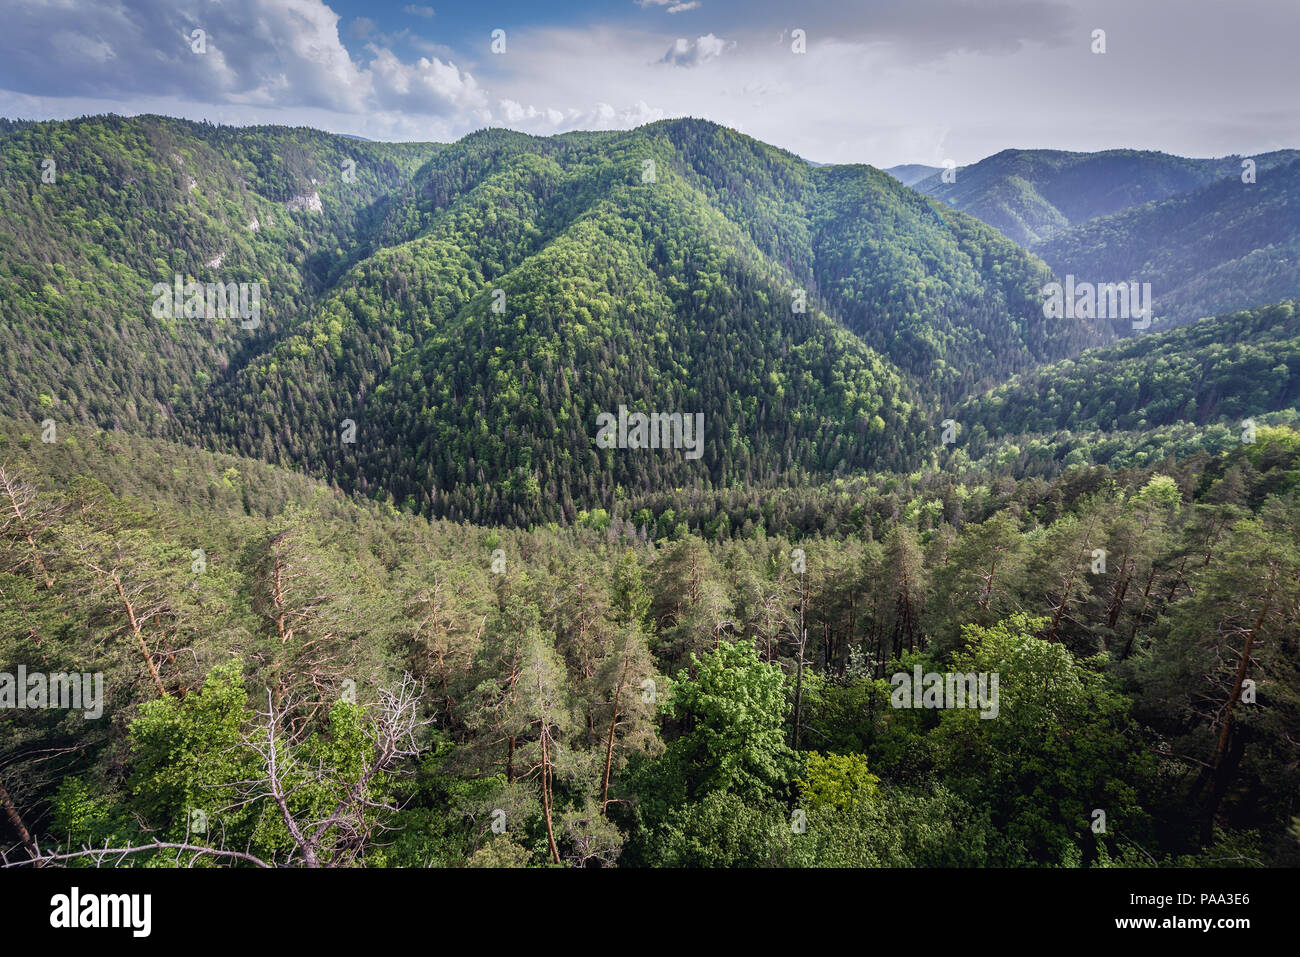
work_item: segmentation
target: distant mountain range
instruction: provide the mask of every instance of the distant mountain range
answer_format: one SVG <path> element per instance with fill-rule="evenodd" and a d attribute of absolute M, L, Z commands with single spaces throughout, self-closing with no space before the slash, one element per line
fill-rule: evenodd
<path fill-rule="evenodd" d="M 1137 281 L 1152 283 L 1156 322 L 1178 324 L 1221 312 L 1252 307 L 1300 294 L 1300 150 L 1281 150 L 1247 158 L 1189 159 L 1162 153 L 1127 150 L 1081 153 L 1046 150 L 1006 150 L 968 167 L 957 168 L 946 184 L 940 170 L 909 185 L 983 221 L 1041 257 L 1060 277 L 1069 274 L 1092 283 Z"/>
<path fill-rule="evenodd" d="M 912 186 L 925 179 L 940 172 L 942 168 L 918 164 L 906 164 L 888 168 L 884 171 L 907 186 Z"/>
<path fill-rule="evenodd" d="M 12 320 L 4 329 L 5 399 L 35 418 L 70 419 L 158 434 L 292 465 L 423 511 L 479 520 L 571 519 L 582 506 L 618 494 L 702 482 L 709 486 L 803 472 L 824 476 L 908 464 L 931 445 L 941 406 L 1011 374 L 1109 340 L 1105 323 L 1056 324 L 1043 316 L 1039 289 L 1052 277 L 1040 262 L 971 216 L 940 208 L 871 166 L 810 166 L 797 157 L 712 123 L 678 119 L 627 131 L 538 138 L 497 130 L 473 134 L 452 145 L 380 144 L 284 128 L 227 129 L 156 117 L 8 125 L 1 131 L 6 177 L 0 188 L 0 291 Z M 707 443 L 698 462 L 673 449 L 629 457 L 593 445 L 596 419 L 623 406 L 634 412 L 703 413 Z M 262 285 L 258 319 L 171 310 L 177 277 L 185 283 Z M 45 156 L 58 165 L 54 184 L 39 180 Z"/>

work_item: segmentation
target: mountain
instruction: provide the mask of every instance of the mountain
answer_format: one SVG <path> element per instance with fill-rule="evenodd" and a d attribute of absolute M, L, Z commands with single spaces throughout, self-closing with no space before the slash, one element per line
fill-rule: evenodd
<path fill-rule="evenodd" d="M 1300 301 L 1295 300 L 1209 318 L 1162 332 L 1132 337 L 1126 341 L 1016 375 L 1005 384 L 964 402 L 954 415 L 967 435 L 962 448 L 975 461 L 1001 446 L 1037 443 L 1046 458 L 1061 458 L 1073 452 L 1072 463 L 1099 459 L 1087 447 L 1105 444 L 1111 446 L 1099 460 L 1111 461 L 1124 446 L 1169 447 L 1165 440 L 1152 438 L 1163 431 L 1184 458 L 1195 445 L 1194 433 L 1209 441 L 1199 446 L 1217 452 L 1220 439 L 1230 448 L 1240 443 L 1246 421 L 1275 418 L 1294 422 L 1300 405 Z M 1046 447 L 1037 437 L 1057 435 Z"/>
<path fill-rule="evenodd" d="M 1214 314 L 1300 296 L 1300 163 L 1299 159 L 1286 165 L 1258 169 L 1256 183 L 1244 183 L 1235 175 L 1160 201 L 1145 204 L 1068 229 L 1031 248 L 1060 275 L 1072 274 L 1090 282 L 1135 281 L 1150 282 L 1156 322 L 1179 324 Z"/>
<path fill-rule="evenodd" d="M 180 396 L 203 389 L 257 342 L 294 321 L 364 247 L 384 205 L 438 147 L 427 144 L 374 144 L 310 130 L 279 127 L 229 128 L 152 116 L 129 118 L 110 116 L 62 122 L 0 122 L 0 305 L 7 320 L 0 328 L 1 398 L 8 409 L 127 428 L 165 430 Z M 177 274 L 184 280 L 261 283 L 266 296 L 259 327 L 248 335 L 230 318 L 187 322 L 153 316 L 156 284 L 172 285 Z"/>
<path fill-rule="evenodd" d="M 898 180 L 905 186 L 913 186 L 924 179 L 940 172 L 941 168 L 919 164 L 905 164 L 883 169 L 886 173 Z"/>
<path fill-rule="evenodd" d="M 1022 246 L 1031 247 L 1074 226 L 1133 207 L 1170 197 L 1242 173 L 1242 158 L 1191 159 L 1158 152 L 1121 150 L 1082 153 L 1061 151 L 1007 149 L 968 167 L 957 168 L 953 183 L 943 183 L 941 171 L 908 185 L 991 225 Z M 1287 150 L 1253 157 L 1260 172 L 1300 159 L 1300 151 Z"/>
<path fill-rule="evenodd" d="M 1300 177 L 1300 150 L 1281 150 L 1252 157 L 1254 182 L 1244 182 L 1243 158 L 1189 159 L 1162 153 L 1121 150 L 1087 153 L 1040 150 L 1007 150 L 956 172 L 955 183 L 944 183 L 937 174 L 915 184 L 915 189 L 981 219 L 1043 259 L 1057 275 L 1091 283 L 1150 282 L 1155 322 L 1176 325 L 1218 313 L 1264 305 L 1300 295 L 1300 207 L 1296 204 Z"/>
<path fill-rule="evenodd" d="M 7 125 L 2 134 L 8 173 L 2 221 L 14 240 L 0 260 L 5 300 L 20 318 L 3 342 L 10 402 L 33 416 L 139 430 L 310 470 L 343 486 L 434 514 L 496 522 L 571 521 L 578 511 L 622 494 L 906 466 L 928 446 L 942 405 L 1020 370 L 1108 341 L 1103 323 L 1060 325 L 1043 317 L 1039 289 L 1050 276 L 1041 263 L 977 220 L 937 206 L 871 166 L 820 166 L 707 121 L 670 120 L 632 130 L 539 138 L 498 130 L 480 131 L 450 145 L 386 145 L 285 128 L 230 129 L 151 118 L 107 118 L 69 123 Z M 153 315 L 176 274 L 205 283 L 261 283 L 265 304 L 261 325 Z M 698 451 L 599 449 L 594 441 L 598 416 L 630 412 L 703 415 L 705 439 Z M 39 156 L 68 157 L 55 184 L 41 184 Z"/>
<path fill-rule="evenodd" d="M 544 138 L 486 129 L 452 143 L 391 147 L 288 128 L 237 130 L 167 120 L 105 118 L 0 128 L 0 354 L 6 377 L 0 432 L 0 848 L 7 866 L 118 866 L 1023 867 L 1295 865 L 1300 687 L 1295 624 L 1300 582 L 1300 298 L 1116 341 L 1106 321 L 1046 319 L 1041 294 L 1050 267 L 988 225 L 867 165 L 821 167 L 717 125 L 689 120 Z M 1250 186 L 1226 178 L 1068 228 L 1051 243 L 1138 213 L 1169 229 L 1126 241 L 1103 230 L 1070 256 L 1142 255 L 1193 294 L 1178 258 L 1237 260 L 1249 240 L 1284 246 L 1292 200 L 1284 165 Z M 603 414 L 682 413 L 679 448 L 632 448 L 596 435 Z M 980 675 L 978 702 L 968 695 L 899 708 L 898 682 L 915 674 Z M 210 317 L 204 285 L 256 283 L 258 312 Z M 1095 807 L 1119 827 L 1092 829 Z"/>
<path fill-rule="evenodd" d="M 199 442 L 215 428 L 230 448 L 331 476 L 345 487 L 386 493 L 405 507 L 475 521 L 572 520 L 581 508 L 650 489 L 765 481 L 803 471 L 822 476 L 910 461 L 929 443 L 936 401 L 1011 371 L 1104 340 L 1104 330 L 1081 325 L 1065 336 L 1043 317 L 1037 291 L 1048 274 L 1038 263 L 983 224 L 932 205 L 871 167 L 811 167 L 789 154 L 707 122 L 670 120 L 625 133 L 536 138 L 496 130 L 475 134 L 443 150 L 423 171 L 414 197 L 393 205 L 378 232 L 386 245 L 353 269 L 316 311 L 275 345 L 202 396 L 190 435 Z M 698 460 L 676 452 L 600 451 L 593 443 L 597 418 L 625 406 L 633 412 L 702 413 L 706 438 Z M 339 442 L 340 422 L 358 423 L 356 443 Z"/>

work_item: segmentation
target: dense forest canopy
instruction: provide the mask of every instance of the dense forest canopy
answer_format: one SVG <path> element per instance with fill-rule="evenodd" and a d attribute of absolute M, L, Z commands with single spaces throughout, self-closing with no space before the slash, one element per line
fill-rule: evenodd
<path fill-rule="evenodd" d="M 856 526 L 804 534 L 799 527 L 835 500 L 827 489 L 775 524 L 751 523 L 744 537 L 721 538 L 687 519 L 664 531 L 594 513 L 568 528 L 494 529 L 427 519 L 360 501 L 268 464 L 73 426 L 52 445 L 12 421 L 0 433 L 6 515 L 0 546 L 0 671 L 104 672 L 105 720 L 59 711 L 6 711 L 2 781 L 32 840 L 46 850 L 187 843 L 241 852 L 263 863 L 454 865 L 847 865 L 1206 864 L 1225 857 L 1296 864 L 1297 616 L 1300 612 L 1300 430 L 1262 425 L 1252 443 L 1147 470 L 1075 466 L 1051 482 L 994 479 L 961 500 L 908 481 L 855 493 Z M 895 708 L 897 673 L 998 674 L 998 721 L 974 711 Z M 342 804 L 346 811 L 310 840 L 290 829 Z M 413 732 L 392 755 L 375 745 L 397 725 Z M 1252 702 L 1233 707 L 1242 661 Z M 267 735 L 277 743 L 280 770 L 268 773 Z"/>
<path fill-rule="evenodd" d="M 1091 283 L 1139 281 L 1152 284 L 1156 325 L 1178 325 L 1227 311 L 1256 307 L 1300 295 L 1300 152 L 1290 148 L 1250 156 L 1192 159 L 1148 151 L 1124 150 L 1078 153 L 1053 150 L 1006 150 L 968 167 L 935 172 L 911 184 L 917 190 L 985 222 L 1041 258 L 1060 276 L 1072 275 Z"/>

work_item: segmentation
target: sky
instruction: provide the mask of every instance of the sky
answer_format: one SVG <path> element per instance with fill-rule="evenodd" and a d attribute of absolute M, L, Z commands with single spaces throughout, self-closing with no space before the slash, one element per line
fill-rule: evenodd
<path fill-rule="evenodd" d="M 1189 156 L 1247 155 L 1300 146 L 1299 0 L 604 0 L 434 0 L 430 4 L 365 0 L 4 0 L 0 29 L 0 117 L 56 120 L 100 113 L 158 113 L 220 123 L 305 125 L 374 139 L 449 141 L 489 125 L 543 135 L 577 129 L 617 129 L 682 115 L 707 118 L 821 163 L 965 165 L 1007 148 L 1152 149 Z"/>

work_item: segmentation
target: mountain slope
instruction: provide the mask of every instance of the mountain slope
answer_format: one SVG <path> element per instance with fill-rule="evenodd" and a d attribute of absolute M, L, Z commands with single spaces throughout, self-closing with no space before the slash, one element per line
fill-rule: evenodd
<path fill-rule="evenodd" d="M 985 439 L 1058 431 L 1147 431 L 1185 421 L 1200 426 L 1225 421 L 1236 430 L 1241 420 L 1300 406 L 1300 302 L 1295 300 L 1207 319 L 1179 328 L 1143 336 L 1018 375 L 1006 384 L 965 402 L 955 416 L 971 433 L 973 455 L 982 454 Z"/>
<path fill-rule="evenodd" d="M 1108 327 L 1086 319 L 1067 327 L 1043 317 L 1041 287 L 1052 278 L 1037 260 L 987 226 L 967 216 L 926 201 L 871 167 L 842 166 L 816 170 L 818 189 L 812 212 L 815 284 L 828 308 L 868 343 L 915 377 L 926 392 L 945 402 L 1039 362 L 1068 355 L 1110 339 Z"/>
<path fill-rule="evenodd" d="M 980 219 L 1023 246 L 1032 246 L 1077 225 L 1139 205 L 1163 199 L 1242 173 L 1241 158 L 1191 159 L 1158 152 L 1121 150 L 1081 153 L 1052 150 L 1027 150 L 1007 149 L 970 166 L 957 169 L 954 183 L 944 183 L 938 173 L 912 184 L 915 189 Z M 1259 173 L 1300 159 L 1299 151 L 1287 150 L 1254 156 Z"/>
<path fill-rule="evenodd" d="M 376 234 L 389 244 L 345 274 L 330 297 L 263 353 L 213 386 L 189 418 L 189 436 L 330 476 L 347 488 L 382 492 L 407 507 L 477 521 L 571 520 L 580 508 L 623 494 L 694 484 L 706 488 L 797 472 L 826 475 L 909 463 L 926 444 L 939 397 L 1104 340 L 1103 332 L 1082 323 L 1064 336 L 1043 318 L 1037 289 L 1048 276 L 1043 266 L 981 223 L 934 206 L 868 167 L 810 167 L 793 155 L 701 121 L 669 121 L 625 133 L 539 139 L 496 130 L 475 134 L 445 149 L 423 171 L 410 196 L 391 205 Z M 698 460 L 677 450 L 599 450 L 594 443 L 597 415 L 640 412 L 703 413 L 706 439 Z M 358 424 L 355 444 L 340 439 L 344 420 Z"/>
<path fill-rule="evenodd" d="M 921 164 L 905 164 L 897 166 L 886 168 L 883 171 L 893 177 L 906 186 L 912 186 L 927 178 L 940 172 L 940 168 Z"/>
<path fill-rule="evenodd" d="M 437 147 L 370 143 L 303 129 L 268 127 L 236 129 L 149 116 L 128 119 L 110 116 L 64 122 L 0 124 L 0 302 L 7 320 L 0 330 L 1 394 L 7 407 L 36 415 L 159 431 L 165 429 L 177 400 L 205 385 L 248 349 L 300 315 L 348 261 L 364 249 L 369 229 L 389 193 L 398 188 Z M 232 318 L 183 320 L 154 317 L 154 284 L 172 285 L 177 274 L 185 281 L 262 284 L 260 326 L 248 331 Z"/>
<path fill-rule="evenodd" d="M 1209 315 L 1300 296 L 1300 165 L 1299 161 L 1259 172 L 1257 182 L 1248 184 L 1233 176 L 1165 200 L 1134 208 L 1075 227 L 1033 248 L 1060 276 L 1069 273 L 1089 282 L 1150 281 L 1156 320 L 1177 324 Z"/>

